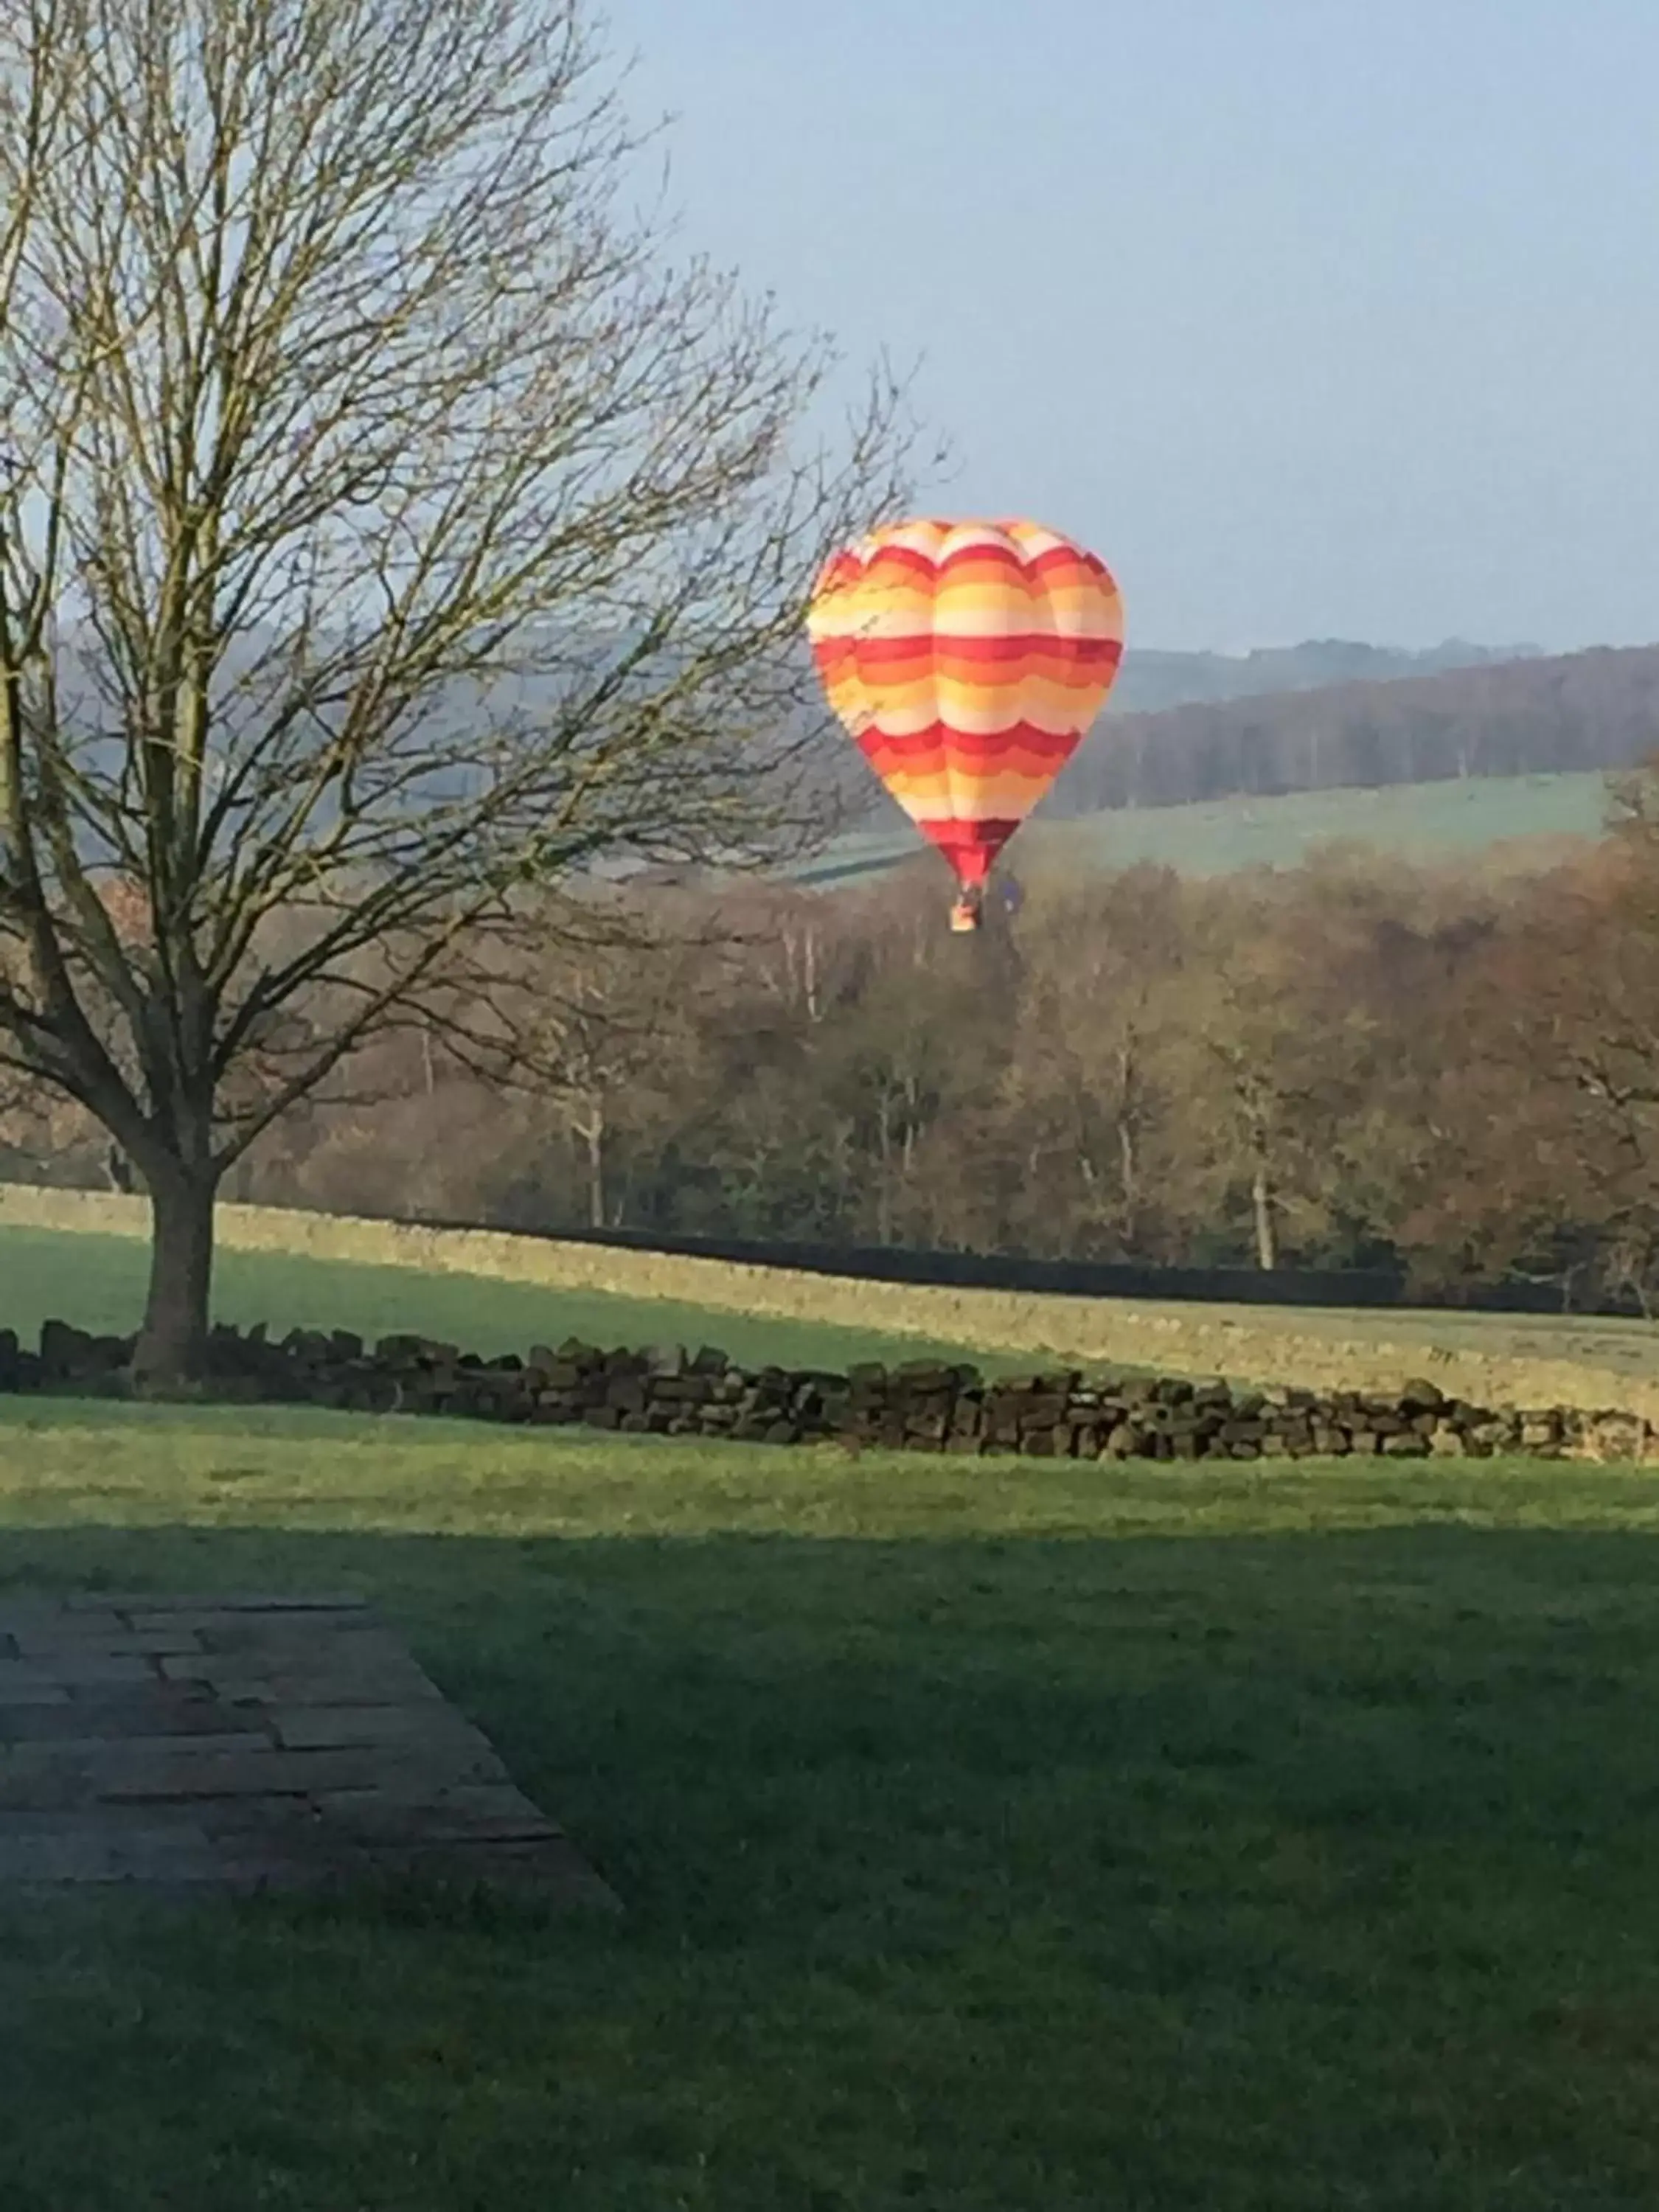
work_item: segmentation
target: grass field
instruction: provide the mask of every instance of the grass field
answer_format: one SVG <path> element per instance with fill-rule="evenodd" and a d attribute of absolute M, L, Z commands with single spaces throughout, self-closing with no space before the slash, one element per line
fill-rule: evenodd
<path fill-rule="evenodd" d="M 1596 836 L 1608 807 L 1606 775 L 1595 772 L 1445 780 L 1422 784 L 1307 792 L 1265 799 L 1241 796 L 1186 805 L 1103 811 L 1070 821 L 1037 820 L 1023 831 L 1009 858 L 1015 874 L 1066 870 L 1109 871 L 1152 861 L 1197 878 L 1223 875 L 1254 866 L 1297 866 L 1323 844 L 1352 841 L 1420 862 L 1476 853 L 1518 839 Z M 898 825 L 852 834 L 793 872 L 797 880 L 830 886 L 880 872 L 915 857 L 921 846 L 914 834 Z"/>
<path fill-rule="evenodd" d="M 0 1585 L 350 1589 L 369 1593 L 627 1900 L 621 1924 L 543 1919 L 526 1908 L 396 1895 L 347 1904 L 0 1903 L 0 2199 L 8 2212 L 471 2212 L 546 2205 L 568 2212 L 1614 2212 L 1657 2203 L 1659 1853 L 1659 1476 L 1496 1463 L 1465 1469 L 1303 1465 L 1279 1474 L 828 1456 L 277 1413 L 0 1404 Z"/>
<path fill-rule="evenodd" d="M 1074 822 L 1043 825 L 1042 858 L 1051 865 L 1113 869 L 1150 860 L 1196 876 L 1218 876 L 1259 866 L 1285 867 L 1299 865 L 1322 845 L 1352 841 L 1419 862 L 1476 854 L 1517 839 L 1598 836 L 1608 811 L 1606 775 L 1588 773 L 1439 781 L 1423 784 L 1301 793 L 1261 800 L 1241 797 L 1184 807 L 1097 813 Z"/>
<path fill-rule="evenodd" d="M 1389 1390 L 1421 1374 L 1474 1404 L 1617 1407 L 1659 1424 L 1659 1329 L 1635 1321 L 1381 1310 L 1364 1312 L 1056 1297 L 874 1282 L 497 1234 L 436 1231 L 272 1208 L 222 1206 L 215 1306 L 222 1319 L 356 1328 L 367 1336 L 420 1327 L 483 1351 L 525 1348 L 573 1331 L 615 1345 L 713 1340 L 742 1359 L 838 1366 L 851 1359 L 963 1354 L 990 1370 L 1057 1362 L 1091 1368 L 1224 1376 L 1240 1383 Z M 130 1328 L 138 1315 L 147 1213 L 141 1200 L 0 1184 L 0 1322 L 30 1330 L 52 1312 L 85 1326 Z"/>
<path fill-rule="evenodd" d="M 924 1338 L 717 1310 L 672 1299 L 650 1299 L 394 1266 L 347 1265 L 298 1253 L 222 1249 L 215 1266 L 215 1317 L 246 1326 L 264 1319 L 276 1335 L 305 1325 L 354 1330 L 368 1340 L 405 1331 L 424 1334 L 489 1356 L 578 1336 L 607 1348 L 671 1343 L 716 1344 L 744 1363 L 842 1368 L 853 1360 L 915 1358 L 952 1349 Z M 141 1318 L 148 1265 L 147 1247 L 134 1237 L 0 1225 L 0 1322 L 30 1340 L 46 1318 L 58 1317 L 97 1333 L 125 1334 Z"/>

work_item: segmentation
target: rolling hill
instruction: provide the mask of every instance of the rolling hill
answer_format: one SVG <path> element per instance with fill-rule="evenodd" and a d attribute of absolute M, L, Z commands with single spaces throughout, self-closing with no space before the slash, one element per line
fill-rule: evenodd
<path fill-rule="evenodd" d="M 1438 780 L 1423 783 L 1297 793 L 1261 799 L 1242 795 L 1182 805 L 1111 809 L 1060 822 L 1038 818 L 1024 831 L 1010 855 L 1015 874 L 1080 869 L 1116 870 L 1149 860 L 1199 878 L 1229 873 L 1250 866 L 1294 866 L 1322 846 L 1352 842 L 1422 861 L 1516 842 L 1593 837 L 1599 834 L 1607 805 L 1607 777 L 1598 770 L 1556 775 Z M 926 849 L 906 826 L 851 835 L 789 872 L 803 886 L 833 889 L 902 866 Z"/>

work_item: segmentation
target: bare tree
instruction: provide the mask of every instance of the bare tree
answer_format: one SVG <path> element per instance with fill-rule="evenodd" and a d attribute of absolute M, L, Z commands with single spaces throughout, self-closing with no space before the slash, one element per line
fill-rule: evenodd
<path fill-rule="evenodd" d="M 833 440 L 820 428 L 835 357 L 820 340 L 794 341 L 716 271 L 669 263 L 659 220 L 628 211 L 639 155 L 576 0 L 0 0 L 0 1045 L 94 1115 L 137 1168 L 154 1207 L 153 1273 L 137 1367 L 157 1381 L 191 1371 L 206 1333 L 215 1193 L 228 1166 L 389 1020 L 405 1018 L 470 930 L 507 925 L 526 890 L 599 863 L 750 855 L 788 816 L 784 761 L 811 672 L 789 647 L 815 565 L 833 540 L 893 507 L 905 453 L 899 393 L 883 374 Z"/>
<path fill-rule="evenodd" d="M 653 1085 L 679 1035 L 696 1024 L 700 980 L 698 957 L 720 946 L 721 933 L 672 889 L 630 896 L 627 887 L 609 887 L 580 898 L 544 898 L 521 930 L 476 939 L 456 968 L 449 989 L 429 1002 L 426 1039 L 439 1036 L 449 1058 L 497 1091 L 528 1102 L 533 1124 L 551 1122 L 577 1145 L 582 1159 L 587 1226 L 598 1230 L 617 1226 L 608 1168 L 619 1106 Z"/>
<path fill-rule="evenodd" d="M 1167 868 L 1142 866 L 1085 885 L 1062 876 L 1026 910 L 1020 934 L 1027 948 L 1027 988 L 1020 998 L 1018 1042 L 1004 1079 L 1007 1102 L 1024 1139 L 1024 1193 L 1053 1219 L 1063 1191 L 1067 1226 L 1081 1249 L 1136 1256 L 1162 1208 L 1158 1139 L 1171 1117 L 1162 1068 L 1186 980 L 1182 972 L 1183 939 L 1189 928 L 1179 877 Z"/>
<path fill-rule="evenodd" d="M 1341 1110 L 1345 1065 L 1340 1019 L 1326 1007 L 1328 957 L 1295 904 L 1297 884 L 1280 884 L 1265 872 L 1194 889 L 1181 1037 L 1170 1062 L 1177 1093 L 1186 1099 L 1187 1133 L 1207 1205 L 1224 1218 L 1247 1206 L 1249 1237 L 1258 1268 L 1271 1273 L 1281 1264 L 1286 1226 L 1312 1227 L 1324 1214 L 1319 1165 Z"/>

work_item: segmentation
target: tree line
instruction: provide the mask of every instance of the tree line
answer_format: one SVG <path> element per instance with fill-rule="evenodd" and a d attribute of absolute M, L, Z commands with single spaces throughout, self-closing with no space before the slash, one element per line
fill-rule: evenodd
<path fill-rule="evenodd" d="M 1036 879 L 1018 914 L 996 913 L 977 941 L 944 931 L 937 869 L 928 860 L 873 887 L 824 896 L 754 884 L 734 894 L 617 893 L 550 919 L 544 941 L 478 942 L 446 1006 L 379 1036 L 355 1066 L 349 1092 L 297 1103 L 232 1171 L 228 1197 L 550 1230 L 599 1227 L 747 1239 L 902 1246 L 1170 1265 L 1405 1268 L 1413 1285 L 1442 1293 L 1515 1276 L 1559 1284 L 1565 1297 L 1659 1290 L 1659 779 L 1646 773 L 1626 784 L 1607 837 L 1544 868 L 1414 866 L 1382 854 L 1334 848 L 1301 868 L 1195 882 L 1151 866 L 1093 879 Z M 105 1167 L 101 1138 L 40 1098 L 14 1104 L 5 1171 L 95 1181 Z"/>

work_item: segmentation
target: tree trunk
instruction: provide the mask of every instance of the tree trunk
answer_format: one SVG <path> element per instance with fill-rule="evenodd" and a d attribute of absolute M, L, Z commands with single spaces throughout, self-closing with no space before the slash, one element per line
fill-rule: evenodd
<path fill-rule="evenodd" d="M 878 1142 L 880 1172 L 878 1200 L 877 1237 L 878 1243 L 884 1247 L 891 1244 L 893 1223 L 892 1182 L 891 1102 L 890 1094 L 884 1088 L 878 1096 Z"/>
<path fill-rule="evenodd" d="M 806 1012 L 809 1021 L 816 1024 L 820 1018 L 817 958 L 817 939 L 815 931 L 809 926 L 805 933 L 804 947 L 804 975 Z"/>
<path fill-rule="evenodd" d="M 1120 1119 L 1117 1130 L 1120 1160 L 1121 1232 L 1126 1250 L 1134 1249 L 1139 1224 L 1139 1170 L 1134 1130 L 1127 1119 Z"/>
<path fill-rule="evenodd" d="M 145 1314 L 134 1356 L 134 1380 L 143 1389 L 163 1392 L 197 1380 L 204 1371 L 209 1328 L 217 1174 L 173 1165 L 148 1175 L 152 1211 L 151 1266 Z"/>
<path fill-rule="evenodd" d="M 1265 1158 L 1258 1157 L 1253 1177 L 1251 1193 L 1258 1265 L 1262 1271 L 1272 1272 L 1277 1266 L 1278 1252 L 1272 1190 Z"/>
<path fill-rule="evenodd" d="M 603 1109 L 596 1106 L 591 1110 L 583 1129 L 587 1159 L 590 1227 L 602 1231 L 606 1224 L 606 1189 L 605 1152 L 605 1122 Z"/>

